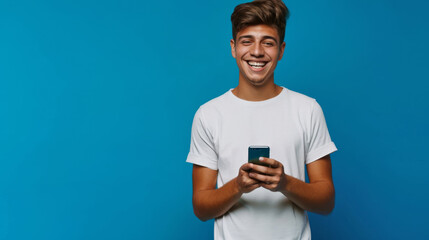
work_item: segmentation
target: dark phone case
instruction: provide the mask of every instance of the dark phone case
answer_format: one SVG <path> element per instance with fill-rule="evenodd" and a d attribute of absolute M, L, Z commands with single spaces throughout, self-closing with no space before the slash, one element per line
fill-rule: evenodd
<path fill-rule="evenodd" d="M 269 158 L 269 155 L 270 151 L 269 147 L 249 147 L 248 152 L 248 162 L 251 163 L 252 163 L 265 166 L 269 166 L 268 164 L 260 162 L 259 159 L 259 157 L 264 157 Z"/>

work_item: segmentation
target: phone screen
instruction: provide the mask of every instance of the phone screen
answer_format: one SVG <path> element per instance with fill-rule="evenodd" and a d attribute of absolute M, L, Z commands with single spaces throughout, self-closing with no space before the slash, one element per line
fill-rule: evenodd
<path fill-rule="evenodd" d="M 270 156 L 270 148 L 267 146 L 258 146 L 254 145 L 256 146 L 250 146 L 248 150 L 248 162 L 251 163 L 252 163 L 265 166 L 269 166 L 268 164 L 260 162 L 259 159 L 259 157 L 264 157 L 269 158 Z"/>

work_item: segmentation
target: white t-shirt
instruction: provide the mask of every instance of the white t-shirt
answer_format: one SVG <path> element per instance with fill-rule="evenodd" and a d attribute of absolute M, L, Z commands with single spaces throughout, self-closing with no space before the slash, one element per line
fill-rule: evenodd
<path fill-rule="evenodd" d="M 206 167 L 218 171 L 217 183 L 218 189 L 237 176 L 241 166 L 248 161 L 248 147 L 252 145 L 265 145 L 270 147 L 270 157 L 282 163 L 285 173 L 305 182 L 305 165 L 337 150 L 335 145 L 331 140 L 321 107 L 314 99 L 283 87 L 282 92 L 275 97 L 262 101 L 246 101 L 235 96 L 230 90 L 224 94 L 202 105 L 195 114 L 192 127 L 190 151 L 186 162 Z M 214 235 L 216 240 L 227 239 L 258 239 L 311 239 L 310 227 L 306 212 L 291 202 L 281 192 L 272 192 L 261 187 L 251 192 L 242 195 L 241 199 L 225 214 L 215 220 L 215 228 Z"/>

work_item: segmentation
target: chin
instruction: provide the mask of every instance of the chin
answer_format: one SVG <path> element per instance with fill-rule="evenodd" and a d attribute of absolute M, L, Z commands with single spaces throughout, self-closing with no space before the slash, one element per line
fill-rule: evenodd
<path fill-rule="evenodd" d="M 264 84 L 264 82 L 250 82 L 253 86 L 258 87 L 265 85 Z"/>
<path fill-rule="evenodd" d="M 249 83 L 254 86 L 257 87 L 265 85 L 266 81 L 267 83 L 266 79 L 261 79 L 263 80 L 248 80 Z"/>

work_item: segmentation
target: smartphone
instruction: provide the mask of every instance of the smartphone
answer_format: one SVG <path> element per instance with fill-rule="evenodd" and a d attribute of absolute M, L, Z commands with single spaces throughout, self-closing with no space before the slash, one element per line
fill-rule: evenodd
<path fill-rule="evenodd" d="M 259 157 L 264 157 L 269 158 L 270 156 L 270 148 L 267 146 L 251 145 L 253 146 L 249 146 L 248 151 L 248 162 L 251 163 L 252 163 L 265 166 L 270 166 L 267 164 L 259 161 Z"/>

